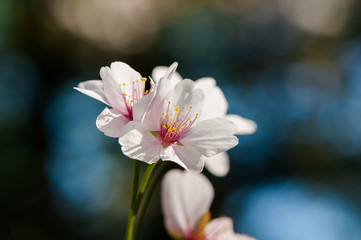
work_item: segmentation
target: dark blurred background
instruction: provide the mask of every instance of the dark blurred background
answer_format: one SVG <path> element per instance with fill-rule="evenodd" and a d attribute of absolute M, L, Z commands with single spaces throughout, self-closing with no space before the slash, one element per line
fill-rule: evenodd
<path fill-rule="evenodd" d="M 83 80 L 100 79 L 98 70 L 116 60 L 125 61 L 144 76 L 149 76 L 153 67 L 179 61 L 178 71 L 185 77 L 193 79 L 208 76 L 214 77 L 223 90 L 230 105 L 229 113 L 235 113 L 258 122 L 258 131 L 253 135 L 239 137 L 240 144 L 229 152 L 231 157 L 231 171 L 225 178 L 216 178 L 205 172 L 215 186 L 216 196 L 212 206 L 212 217 L 224 215 L 233 217 L 236 231 L 250 234 L 262 240 L 361 240 L 361 2 L 356 0 L 232 0 L 225 1 L 136 0 L 0 0 L 0 167 L 0 239 L 123 239 L 130 197 L 133 161 L 123 156 L 116 139 L 106 137 L 95 127 L 95 119 L 105 106 L 71 88 Z M 168 239 L 162 223 L 158 189 L 154 196 L 138 239 Z"/>

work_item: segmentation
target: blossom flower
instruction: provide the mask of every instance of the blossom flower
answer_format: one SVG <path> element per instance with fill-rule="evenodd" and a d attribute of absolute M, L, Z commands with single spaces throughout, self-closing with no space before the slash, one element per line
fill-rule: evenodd
<path fill-rule="evenodd" d="M 159 158 L 165 161 L 172 161 L 180 165 L 187 170 L 193 172 L 201 172 L 204 166 L 204 156 L 208 157 L 227 150 L 238 144 L 238 139 L 233 135 L 237 130 L 237 126 L 225 118 L 215 118 L 199 121 L 199 119 L 203 107 L 204 97 L 203 91 L 195 88 L 193 81 L 189 80 L 181 81 L 175 84 L 167 76 L 160 79 L 156 85 L 154 91 L 154 95 L 141 123 L 134 121 L 127 124 L 121 131 L 119 140 L 123 153 L 131 158 L 143 161 L 150 164 L 157 162 Z"/>
<path fill-rule="evenodd" d="M 208 179 L 202 174 L 194 174 L 175 169 L 167 172 L 162 182 L 161 193 L 162 208 L 165 227 L 169 234 L 176 239 L 195 240 L 254 240 L 256 239 L 244 234 L 235 233 L 233 229 L 233 222 L 231 218 L 225 217 L 219 217 L 210 221 L 210 216 L 209 209 L 214 197 L 214 190 L 212 185 Z"/>
<path fill-rule="evenodd" d="M 108 67 L 102 67 L 100 70 L 100 75 L 103 80 L 91 80 L 79 83 L 78 87 L 73 88 L 82 93 L 94 98 L 110 106 L 111 108 L 106 107 L 97 118 L 96 123 L 98 129 L 108 136 L 113 137 L 120 137 L 120 131 L 129 121 L 141 121 L 145 111 L 149 104 L 153 94 L 147 94 L 152 91 L 154 83 L 150 82 L 151 87 L 147 91 L 146 86 L 146 82 L 147 78 L 142 77 L 138 72 L 125 63 L 121 62 L 114 62 Z M 176 63 L 169 68 L 169 75 L 175 70 Z"/>
<path fill-rule="evenodd" d="M 224 117 L 227 119 L 232 121 L 238 128 L 236 132 L 237 135 L 250 134 L 254 133 L 256 131 L 257 127 L 256 123 L 253 121 L 234 114 L 226 114 L 229 106 L 227 101 L 222 91 L 216 84 L 215 79 L 208 77 L 205 78 L 201 78 L 195 81 L 195 88 L 203 91 L 205 95 L 203 111 L 201 117 L 200 115 L 200 120 L 204 120 L 216 117 Z M 224 176 L 228 173 L 230 166 L 228 153 L 222 152 L 213 156 L 205 158 L 205 165 L 208 170 L 213 174 L 217 176 Z M 152 74 L 152 79 L 156 82 L 167 73 L 167 67 L 159 66 L 154 68 Z M 171 84 L 175 85 L 182 80 L 181 74 L 174 72 L 171 79 Z"/>

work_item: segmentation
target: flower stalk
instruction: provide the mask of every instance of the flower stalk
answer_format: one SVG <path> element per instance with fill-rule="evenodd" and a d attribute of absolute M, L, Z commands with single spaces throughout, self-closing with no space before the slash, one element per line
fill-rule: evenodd
<path fill-rule="evenodd" d="M 147 167 L 145 172 L 142 178 L 142 180 L 138 189 L 139 170 L 140 166 L 140 162 L 136 160 L 135 167 L 134 166 L 133 188 L 131 203 L 131 207 L 129 212 L 128 223 L 126 231 L 125 238 L 127 240 L 134 240 L 134 226 L 136 218 L 138 213 L 139 207 L 146 189 L 151 175 L 154 169 L 154 168 L 159 161 L 153 164 L 149 164 Z M 143 212 L 142 215 L 144 214 Z"/>
<path fill-rule="evenodd" d="M 158 183 L 161 178 L 165 173 L 168 168 L 168 162 L 163 162 L 165 163 L 161 163 L 161 165 L 158 169 L 151 181 L 145 193 L 144 194 L 140 207 L 138 211 L 138 215 L 135 223 L 134 234 L 134 239 L 136 239 L 145 213 L 149 204 L 152 195 Z"/>

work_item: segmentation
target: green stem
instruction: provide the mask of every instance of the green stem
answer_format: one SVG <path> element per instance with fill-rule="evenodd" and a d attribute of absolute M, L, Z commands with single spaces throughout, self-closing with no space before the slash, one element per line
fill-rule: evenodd
<path fill-rule="evenodd" d="M 131 208 L 135 207 L 134 206 L 137 192 L 139 179 L 140 165 L 140 161 L 136 160 L 135 161 L 134 169 L 133 184 L 132 193 L 131 204 Z"/>
<path fill-rule="evenodd" d="M 156 163 L 148 165 L 144 174 L 140 185 L 138 190 L 136 199 L 134 207 L 134 210 L 135 216 L 138 212 L 139 206 L 142 199 L 150 177 L 152 172 L 153 172 L 154 168 L 159 161 Z"/>
<path fill-rule="evenodd" d="M 134 239 L 136 239 L 145 213 L 150 201 L 150 199 L 157 185 L 157 184 L 168 168 L 168 162 L 163 162 L 152 179 L 148 187 L 147 188 L 140 206 L 135 224 L 134 233 Z"/>
<path fill-rule="evenodd" d="M 154 168 L 157 163 L 155 163 L 147 166 L 146 170 L 144 174 L 140 185 L 137 193 L 135 194 L 136 189 L 138 184 L 138 177 L 134 176 L 133 182 L 133 186 L 132 201 L 128 219 L 128 224 L 125 237 L 126 240 L 133 240 L 134 238 L 133 234 L 135 221 L 139 207 L 141 201 L 145 190 L 149 180 L 151 174 Z M 135 169 L 134 172 L 136 176 L 136 173 L 139 177 L 139 166 L 135 165 Z"/>
<path fill-rule="evenodd" d="M 131 204 L 128 219 L 128 223 L 126 231 L 125 239 L 130 240 L 132 239 L 132 234 L 134 226 L 134 223 L 136 216 L 134 213 L 134 208 L 136 200 L 138 184 L 139 180 L 140 162 L 141 161 L 135 160 L 134 169 L 133 180 L 132 195 L 131 200 Z"/>

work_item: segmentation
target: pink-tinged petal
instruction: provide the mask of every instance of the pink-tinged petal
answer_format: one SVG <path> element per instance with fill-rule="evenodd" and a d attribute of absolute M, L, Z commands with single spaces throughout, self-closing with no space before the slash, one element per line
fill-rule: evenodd
<path fill-rule="evenodd" d="M 189 232 L 193 232 L 195 230 L 197 223 L 204 214 L 208 212 L 211 203 L 214 197 L 214 190 L 212 185 L 208 179 L 202 174 L 194 174 L 179 170 L 170 170 L 164 177 L 161 187 L 161 196 L 165 227 L 172 236 L 180 238 L 184 238 Z"/>
<path fill-rule="evenodd" d="M 224 117 L 226 114 L 228 107 L 228 103 L 221 89 L 217 86 L 216 85 L 216 81 L 212 78 L 202 78 L 195 81 L 195 87 L 205 92 L 204 106 L 200 120 L 204 120 L 216 117 Z"/>
<path fill-rule="evenodd" d="M 229 171 L 230 167 L 230 163 L 228 154 L 226 152 L 222 152 L 210 157 L 205 158 L 205 166 L 209 172 L 216 176 L 221 177 L 226 176 Z"/>
<path fill-rule="evenodd" d="M 111 106 L 116 109 L 124 115 L 128 114 L 121 90 L 121 87 L 114 78 L 110 75 L 111 69 L 108 67 L 102 67 L 100 70 L 100 74 L 103 81 L 104 91 L 104 93 Z"/>
<path fill-rule="evenodd" d="M 127 64 L 120 62 L 113 62 L 110 67 L 105 67 L 101 68 L 100 73 L 103 81 L 104 91 L 105 95 L 112 106 L 125 115 L 127 115 L 126 104 L 124 100 L 124 93 L 128 95 L 133 95 L 133 82 L 141 81 L 141 75 Z"/>
<path fill-rule="evenodd" d="M 171 67 L 161 66 L 155 67 L 152 72 L 152 79 L 157 83 L 159 82 L 161 78 L 165 77 L 166 78 L 170 80 L 173 86 L 175 85 L 182 80 L 182 79 L 181 75 L 177 72 L 175 71 L 178 65 L 177 61 L 170 66 Z"/>
<path fill-rule="evenodd" d="M 122 150 L 125 155 L 131 158 L 135 159 L 151 164 L 157 162 L 160 158 L 160 153 L 163 148 L 161 142 L 154 136 L 148 131 L 144 131 L 140 123 L 132 121 L 127 124 L 122 130 L 120 134 L 119 141 L 120 145 L 122 146 Z"/>
<path fill-rule="evenodd" d="M 200 122 L 195 126 L 191 128 L 187 135 L 186 135 L 179 141 L 186 146 L 190 146 L 207 157 L 215 155 L 218 153 L 226 151 L 238 144 L 238 138 L 232 135 L 238 130 L 234 123 L 224 118 L 213 118 L 211 119 Z"/>
<path fill-rule="evenodd" d="M 136 71 L 126 63 L 120 62 L 116 61 L 118 62 L 115 62 L 111 63 L 110 67 L 111 71 L 110 74 L 114 80 L 115 80 L 118 85 L 121 84 L 125 83 L 124 88 L 125 86 L 125 93 L 130 94 L 134 93 L 133 92 L 133 82 L 140 81 L 142 77 L 140 73 Z"/>
<path fill-rule="evenodd" d="M 78 87 L 74 87 L 74 89 L 75 89 L 82 93 L 91 97 L 104 103 L 108 105 L 110 105 L 110 104 L 104 94 L 103 84 L 101 80 L 91 80 L 87 81 L 79 83 Z"/>
<path fill-rule="evenodd" d="M 237 135 L 252 134 L 257 130 L 257 124 L 253 121 L 249 119 L 244 118 L 240 116 L 232 114 L 228 114 L 227 116 L 226 114 L 226 118 L 231 121 L 236 125 L 238 129 L 236 133 Z"/>
<path fill-rule="evenodd" d="M 134 106 L 133 109 L 133 121 L 142 122 L 144 116 L 149 106 L 154 95 L 154 92 L 151 92 L 141 98 Z"/>
<path fill-rule="evenodd" d="M 190 147 L 181 146 L 177 145 L 173 145 L 168 147 L 163 151 L 161 155 L 161 159 L 164 161 L 171 161 L 176 163 L 183 167 L 186 170 L 193 173 L 198 173 L 202 171 L 204 166 L 204 158 L 201 153 L 198 152 Z"/>
<path fill-rule="evenodd" d="M 103 132 L 106 136 L 113 137 L 120 137 L 120 134 L 122 129 L 129 121 L 129 119 L 125 117 L 115 109 L 111 109 L 105 108 L 99 116 L 97 117 L 96 124 L 99 130 Z"/>
<path fill-rule="evenodd" d="M 205 239 L 210 240 L 256 240 L 256 239 L 247 235 L 235 233 L 233 227 L 233 222 L 231 218 L 225 217 L 220 217 L 214 219 L 209 222 L 205 228 L 204 232 L 205 234 Z"/>

